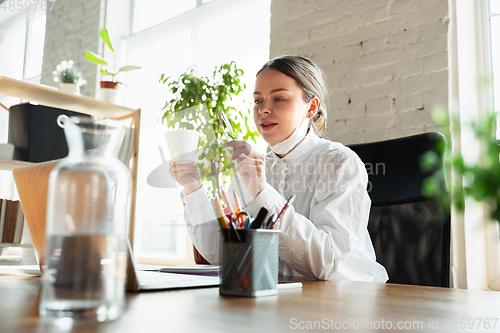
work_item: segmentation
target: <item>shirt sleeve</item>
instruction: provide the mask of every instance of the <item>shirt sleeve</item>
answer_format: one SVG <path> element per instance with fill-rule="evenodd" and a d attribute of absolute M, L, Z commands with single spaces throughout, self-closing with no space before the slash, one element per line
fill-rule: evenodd
<path fill-rule="evenodd" d="M 181 191 L 181 198 L 184 208 L 184 217 L 191 240 L 200 254 L 211 264 L 218 265 L 219 255 L 219 226 L 211 203 L 208 198 L 205 186 L 189 195 L 185 194 L 184 190 Z"/>
<path fill-rule="evenodd" d="M 280 237 L 280 258 L 293 269 L 304 276 L 322 280 L 334 278 L 339 269 L 351 254 L 358 243 L 358 239 L 366 230 L 370 205 L 370 200 L 366 190 L 368 178 L 363 163 L 351 150 L 327 154 L 321 164 L 314 190 L 309 219 L 295 212 L 294 207 L 289 207 L 284 216 L 280 226 L 282 233 Z M 262 192 L 248 205 L 247 210 L 253 215 L 263 206 L 268 207 L 273 214 L 278 214 L 287 201 L 268 183 Z"/>

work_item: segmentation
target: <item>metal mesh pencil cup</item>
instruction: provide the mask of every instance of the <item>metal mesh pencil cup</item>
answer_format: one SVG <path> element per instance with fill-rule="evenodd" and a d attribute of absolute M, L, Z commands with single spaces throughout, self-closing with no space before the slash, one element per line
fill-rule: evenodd
<path fill-rule="evenodd" d="M 238 229 L 238 236 L 233 229 L 224 229 L 220 238 L 220 286 L 219 291 L 221 295 L 256 297 L 273 295 L 277 295 L 278 270 L 279 230 L 257 229 Z"/>

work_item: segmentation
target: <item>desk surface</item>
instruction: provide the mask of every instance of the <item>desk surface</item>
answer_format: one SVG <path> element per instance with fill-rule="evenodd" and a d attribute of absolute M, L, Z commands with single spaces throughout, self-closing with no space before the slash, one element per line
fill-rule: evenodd
<path fill-rule="evenodd" d="M 106 323 L 79 323 L 74 325 L 72 332 L 241 332 L 261 332 L 312 331 L 315 324 L 318 331 L 334 330 L 343 324 L 345 329 L 336 330 L 359 332 L 381 331 L 392 324 L 392 331 L 447 332 L 452 331 L 453 320 L 459 328 L 461 317 L 466 325 L 473 324 L 475 328 L 455 331 L 500 332 L 500 320 L 491 319 L 500 317 L 500 292 L 473 291 L 428 287 L 342 281 L 305 281 L 302 289 L 280 290 L 278 296 L 255 298 L 220 297 L 217 288 L 210 288 L 139 293 L 127 293 L 126 310 L 117 321 Z M 5 333 L 12 332 L 63 332 L 67 330 L 42 322 L 38 315 L 39 292 L 41 283 L 40 278 L 12 276 L 0 276 L 0 331 Z M 439 329 L 433 329 L 437 323 Z M 398 324 L 402 330 L 396 330 Z"/>

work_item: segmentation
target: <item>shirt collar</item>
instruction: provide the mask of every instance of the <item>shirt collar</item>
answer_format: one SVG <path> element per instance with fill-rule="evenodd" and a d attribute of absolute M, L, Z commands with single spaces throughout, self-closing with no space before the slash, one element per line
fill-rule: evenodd
<path fill-rule="evenodd" d="M 286 156 L 282 159 L 286 161 L 297 160 L 302 160 L 306 158 L 308 152 L 309 154 L 312 150 L 311 148 L 316 146 L 319 143 L 320 139 L 316 134 L 312 128 L 311 128 L 302 142 Z M 273 160 L 272 167 L 281 159 L 272 151 L 268 154 L 270 154 Z"/>

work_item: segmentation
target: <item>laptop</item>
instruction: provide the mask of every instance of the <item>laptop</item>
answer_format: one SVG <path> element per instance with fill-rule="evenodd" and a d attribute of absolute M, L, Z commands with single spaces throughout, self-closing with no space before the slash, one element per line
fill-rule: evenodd
<path fill-rule="evenodd" d="M 131 246 L 129 240 L 127 239 L 128 254 L 127 271 L 127 291 L 135 292 L 144 291 L 178 289 L 208 287 L 218 287 L 220 282 L 218 276 L 211 276 L 187 274 L 169 273 L 154 271 L 140 271 L 136 269 L 133 258 Z"/>

